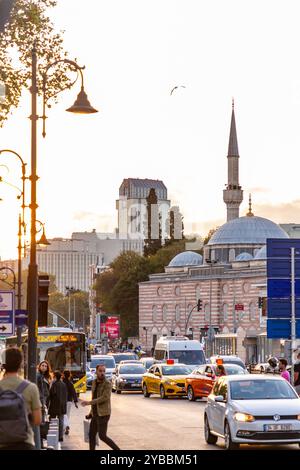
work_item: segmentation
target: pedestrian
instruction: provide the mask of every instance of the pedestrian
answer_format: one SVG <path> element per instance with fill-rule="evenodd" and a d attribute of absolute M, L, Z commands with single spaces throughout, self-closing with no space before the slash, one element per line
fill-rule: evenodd
<path fill-rule="evenodd" d="M 297 359 L 294 365 L 294 386 L 299 396 L 300 394 L 300 351 L 297 355 Z"/>
<path fill-rule="evenodd" d="M 4 357 L 3 366 L 5 373 L 0 383 L 0 450 L 36 450 L 32 426 L 40 426 L 42 415 L 38 388 L 36 384 L 23 380 L 19 374 L 23 360 L 23 355 L 19 348 L 12 347 L 4 351 Z"/>
<path fill-rule="evenodd" d="M 67 409 L 67 388 L 64 382 L 61 381 L 62 375 L 58 370 L 54 372 L 54 380 L 51 385 L 50 390 L 49 396 L 47 402 L 49 413 L 51 419 L 58 417 L 59 421 L 59 441 L 62 442 L 63 440 L 64 419 Z"/>
<path fill-rule="evenodd" d="M 111 383 L 106 379 L 105 375 L 106 369 L 104 364 L 98 364 L 96 368 L 96 379 L 93 380 L 92 385 L 92 401 L 82 401 L 80 405 L 85 406 L 91 405 L 91 410 L 87 418 L 91 418 L 89 433 L 89 444 L 90 450 L 95 450 L 96 444 L 96 435 L 98 434 L 100 439 L 108 445 L 112 450 L 120 450 L 114 441 L 107 436 L 107 428 L 111 413 Z"/>
<path fill-rule="evenodd" d="M 40 363 L 38 367 L 37 380 L 37 384 L 39 391 L 41 404 L 42 406 L 41 410 L 42 414 L 42 422 L 40 428 L 41 446 L 43 449 L 43 439 L 45 439 L 48 431 L 48 427 L 47 418 L 48 412 L 46 404 L 49 396 L 51 380 L 52 378 L 51 370 L 48 361 L 45 360 Z"/>
<path fill-rule="evenodd" d="M 216 368 L 216 375 L 218 378 L 222 376 L 225 376 L 226 375 L 226 371 L 225 370 L 224 365 L 220 364 L 218 364 Z"/>
<path fill-rule="evenodd" d="M 281 358 L 280 360 L 279 358 L 279 371 L 281 372 L 281 376 L 289 382 L 290 382 L 290 374 L 287 370 L 287 360 L 285 358 Z"/>
<path fill-rule="evenodd" d="M 71 372 L 69 370 L 65 370 L 63 375 L 64 375 L 63 381 L 65 384 L 67 388 L 67 411 L 64 419 L 65 419 L 66 423 L 65 428 L 65 434 L 67 435 L 69 434 L 70 426 L 70 416 L 71 412 L 72 402 L 74 402 L 75 407 L 78 408 L 78 399 L 72 380 Z"/>

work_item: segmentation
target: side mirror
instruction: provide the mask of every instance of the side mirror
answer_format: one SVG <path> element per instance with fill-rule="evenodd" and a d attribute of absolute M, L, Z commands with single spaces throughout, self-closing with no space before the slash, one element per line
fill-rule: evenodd
<path fill-rule="evenodd" d="M 215 396 L 214 399 L 215 402 L 224 402 L 225 400 L 223 396 L 221 395 L 217 395 L 219 396 Z"/>
<path fill-rule="evenodd" d="M 161 374 L 159 372 L 155 372 L 155 374 L 153 375 L 160 377 L 161 377 Z"/>
<path fill-rule="evenodd" d="M 207 377 L 212 378 L 213 377 L 212 373 L 206 372 L 205 375 Z"/>

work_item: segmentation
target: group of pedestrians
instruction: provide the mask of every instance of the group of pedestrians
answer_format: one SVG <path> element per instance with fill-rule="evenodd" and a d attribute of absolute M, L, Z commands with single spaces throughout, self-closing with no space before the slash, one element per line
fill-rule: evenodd
<path fill-rule="evenodd" d="M 39 364 L 38 368 L 37 383 L 40 396 L 42 417 L 41 436 L 41 443 L 47 432 L 47 417 L 59 419 L 59 441 L 62 442 L 64 430 L 66 435 L 68 435 L 70 430 L 70 414 L 73 401 L 75 405 L 78 409 L 78 398 L 72 382 L 71 374 L 69 370 L 66 370 L 62 373 L 57 370 L 52 375 L 49 363 L 44 360 Z"/>

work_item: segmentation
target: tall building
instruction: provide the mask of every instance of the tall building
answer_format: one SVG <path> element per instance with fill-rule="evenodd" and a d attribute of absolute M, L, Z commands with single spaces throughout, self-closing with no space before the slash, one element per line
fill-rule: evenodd
<path fill-rule="evenodd" d="M 237 136 L 235 119 L 234 102 L 233 100 L 232 105 L 232 110 L 230 131 L 227 160 L 228 164 L 228 180 L 225 191 L 223 189 L 223 199 L 227 207 L 227 222 L 228 222 L 239 217 L 239 209 L 240 205 L 243 200 L 243 192 L 241 187 L 239 183 L 239 154 Z"/>
<path fill-rule="evenodd" d="M 154 189 L 158 200 L 157 203 L 161 226 L 162 234 L 162 239 L 169 237 L 168 228 L 168 221 L 170 206 L 170 202 L 167 196 L 167 189 L 164 183 L 159 180 L 132 178 L 124 179 L 119 189 L 119 198 L 116 202 L 116 207 L 118 211 L 118 231 L 120 239 L 148 239 L 147 214 L 147 199 L 151 189 Z M 155 213 L 155 207 L 152 212 Z"/>

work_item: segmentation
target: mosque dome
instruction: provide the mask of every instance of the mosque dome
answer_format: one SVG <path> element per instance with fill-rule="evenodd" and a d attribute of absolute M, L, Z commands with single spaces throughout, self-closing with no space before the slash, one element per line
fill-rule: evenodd
<path fill-rule="evenodd" d="M 240 253 L 236 258 L 235 261 L 248 261 L 253 259 L 253 257 L 250 253 L 244 252 Z"/>
<path fill-rule="evenodd" d="M 267 254 L 266 245 L 264 245 L 256 254 L 254 259 L 257 260 L 257 259 L 266 260 L 267 258 Z"/>
<path fill-rule="evenodd" d="M 266 244 L 267 238 L 289 238 L 286 232 L 280 227 L 269 219 L 255 216 L 245 216 L 231 220 L 220 227 L 212 236 L 208 243 L 209 246 L 235 244 Z"/>
<path fill-rule="evenodd" d="M 202 265 L 203 261 L 203 259 L 201 255 L 195 252 L 191 251 L 186 251 L 178 254 L 171 260 L 168 266 L 169 267 L 174 267 L 193 266 L 197 266 Z"/>

